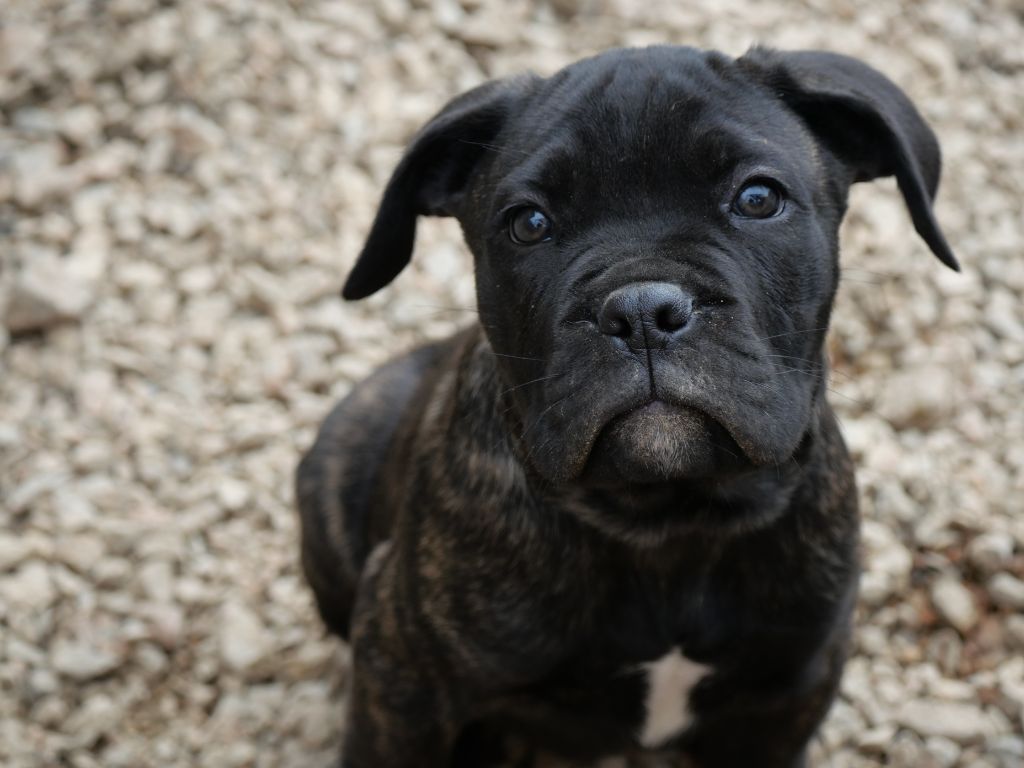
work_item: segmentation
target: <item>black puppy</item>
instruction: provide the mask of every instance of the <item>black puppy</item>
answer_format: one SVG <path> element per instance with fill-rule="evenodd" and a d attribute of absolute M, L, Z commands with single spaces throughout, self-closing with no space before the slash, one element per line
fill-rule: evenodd
<path fill-rule="evenodd" d="M 858 521 L 852 467 L 824 392 L 827 368 L 823 346 L 838 278 L 837 233 L 851 183 L 895 174 L 917 230 L 943 263 L 957 266 L 931 212 L 941 166 L 937 140 L 904 94 L 880 73 L 852 59 L 826 53 L 753 50 L 738 59 L 681 47 L 609 51 L 549 77 L 492 82 L 455 99 L 417 135 L 394 174 L 343 295 L 357 300 L 386 286 L 410 260 L 417 215 L 456 216 L 475 259 L 480 324 L 446 341 L 421 348 L 378 370 L 334 409 L 298 472 L 303 564 L 326 624 L 352 643 L 354 657 L 343 763 L 348 768 L 391 768 L 482 764 L 478 750 L 502 733 L 581 759 L 656 747 L 693 766 L 767 767 L 803 765 L 807 742 L 830 706 L 844 661 L 857 580 Z"/>

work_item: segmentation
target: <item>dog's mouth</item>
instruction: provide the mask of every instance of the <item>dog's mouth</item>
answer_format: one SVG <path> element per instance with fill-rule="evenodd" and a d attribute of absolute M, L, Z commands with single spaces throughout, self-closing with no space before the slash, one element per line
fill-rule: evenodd
<path fill-rule="evenodd" d="M 813 399 L 812 390 L 817 378 L 793 375 L 780 378 L 768 354 L 758 359 L 756 351 L 743 355 L 732 353 L 732 347 L 706 341 L 682 351 L 663 351 L 645 362 L 610 353 L 603 357 L 583 357 L 567 343 L 551 363 L 553 370 L 572 370 L 574 374 L 550 379 L 526 401 L 520 430 L 523 459 L 553 485 L 579 484 L 592 487 L 647 485 L 684 480 L 725 480 L 755 468 L 776 466 L 793 454 L 808 426 Z"/>
<path fill-rule="evenodd" d="M 585 458 L 579 478 L 580 482 L 589 486 L 612 486 L 659 483 L 685 479 L 710 478 L 750 465 L 726 428 L 706 412 L 695 407 L 670 403 L 660 399 L 650 399 L 640 405 L 612 417 L 598 432 Z"/>

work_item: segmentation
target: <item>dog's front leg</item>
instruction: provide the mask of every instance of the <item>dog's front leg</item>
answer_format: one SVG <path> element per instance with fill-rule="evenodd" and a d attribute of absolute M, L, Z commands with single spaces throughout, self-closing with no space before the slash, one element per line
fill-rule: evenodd
<path fill-rule="evenodd" d="M 809 659 L 802 670 L 794 670 L 791 679 L 800 681 L 795 689 L 787 690 L 787 686 L 775 690 L 762 679 L 755 685 L 741 677 L 725 677 L 719 681 L 710 680 L 705 690 L 695 690 L 699 715 L 695 726 L 685 737 L 685 749 L 700 768 L 806 768 L 808 743 L 827 712 L 838 688 L 848 644 L 847 631 L 842 623 L 822 648 Z M 792 663 L 790 659 L 764 654 L 762 660 L 767 670 Z"/>
<path fill-rule="evenodd" d="M 343 768 L 449 768 L 457 727 L 444 716 L 449 707 L 432 683 L 421 678 L 415 669 L 396 667 L 379 649 L 361 650 L 356 647 L 354 673 L 349 695 L 348 713 L 342 763 Z"/>
<path fill-rule="evenodd" d="M 361 580 L 352 622 L 352 665 L 342 763 L 343 768 L 448 768 L 460 724 L 453 686 L 448 685 L 431 657 L 432 642 L 412 642 L 400 630 L 409 617 L 399 619 L 395 589 L 396 578 L 385 546 L 369 560 Z"/>

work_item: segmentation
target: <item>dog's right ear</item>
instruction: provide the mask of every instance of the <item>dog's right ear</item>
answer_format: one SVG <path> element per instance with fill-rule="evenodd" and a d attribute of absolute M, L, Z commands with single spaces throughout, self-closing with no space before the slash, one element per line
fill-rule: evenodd
<path fill-rule="evenodd" d="M 479 160 L 501 130 L 515 104 L 519 103 L 533 81 L 527 77 L 486 83 L 452 100 L 433 118 L 414 137 L 386 187 L 368 238 L 344 286 L 342 294 L 345 299 L 354 300 L 369 296 L 389 284 L 410 262 L 415 236 L 418 215 L 455 216 L 468 180 Z"/>

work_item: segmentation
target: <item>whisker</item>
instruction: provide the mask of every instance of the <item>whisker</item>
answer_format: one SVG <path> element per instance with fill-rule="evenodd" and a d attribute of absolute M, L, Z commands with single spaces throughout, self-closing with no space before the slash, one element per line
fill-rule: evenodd
<path fill-rule="evenodd" d="M 811 364 L 815 364 L 815 361 L 797 356 L 784 355 L 780 354 L 774 355 L 765 355 L 764 358 L 775 358 L 798 362 L 802 362 Z M 853 381 L 855 377 L 843 371 L 839 370 L 834 367 L 827 368 L 829 374 L 839 376 Z M 804 371 L 809 374 L 815 372 L 809 371 Z"/>
<path fill-rule="evenodd" d="M 793 360 L 802 362 L 813 363 L 817 362 L 807 358 L 806 358 L 795 355 L 775 354 L 771 354 L 763 356 L 766 358 L 780 358 Z"/>
<path fill-rule="evenodd" d="M 499 397 L 503 396 L 522 387 L 541 382 L 561 377 L 565 373 L 556 373 L 550 375 L 537 378 L 533 380 L 521 383 L 511 387 L 503 391 L 499 394 Z"/>
<path fill-rule="evenodd" d="M 827 330 L 829 326 L 821 327 L 795 331 L 757 338 L 758 341 L 763 341 L 778 338 L 794 335 L 819 332 Z"/>
<path fill-rule="evenodd" d="M 738 460 L 739 458 L 736 454 L 723 446 L 713 442 L 710 443 L 715 449 L 720 450 L 726 453 L 733 458 Z"/>
<path fill-rule="evenodd" d="M 572 393 L 569 393 L 556 400 L 543 410 L 532 424 L 524 430 L 520 437 L 525 438 L 526 434 L 537 425 L 550 410 L 564 401 L 569 398 Z"/>
<path fill-rule="evenodd" d="M 501 357 L 505 358 L 540 362 L 544 362 L 543 358 L 527 357 L 495 352 L 491 349 L 491 354 L 497 357 Z"/>
<path fill-rule="evenodd" d="M 840 392 L 834 388 L 826 386 L 826 388 L 829 392 L 847 400 L 870 412 L 874 413 L 874 409 L 866 402 Z"/>
<path fill-rule="evenodd" d="M 461 143 L 480 147 L 498 154 L 516 155 L 526 157 L 530 156 L 529 152 L 517 150 L 513 150 L 500 146 L 484 142 L 473 141 L 468 139 L 461 138 L 457 140 Z"/>
<path fill-rule="evenodd" d="M 827 382 L 827 378 L 825 375 L 807 371 L 797 368 L 787 368 L 776 371 L 774 375 L 779 375 L 787 373 L 794 372 L 811 377 L 819 381 Z M 838 396 L 848 400 L 869 411 L 874 410 L 865 402 L 841 392 L 831 387 L 826 384 L 825 388 L 830 392 Z"/>
<path fill-rule="evenodd" d="M 776 375 L 794 372 L 799 373 L 817 378 L 821 378 L 821 374 L 811 371 L 807 371 L 803 369 L 795 367 L 778 367 L 771 375 Z"/>

